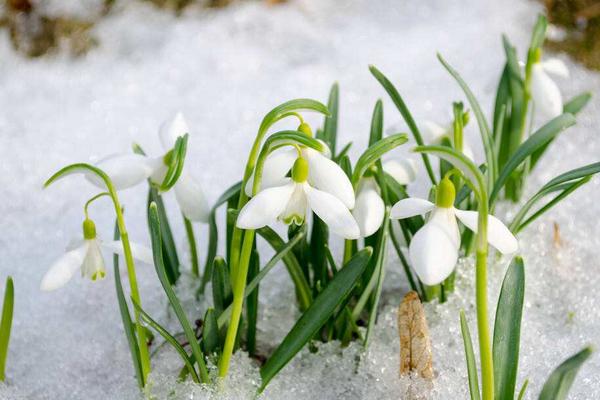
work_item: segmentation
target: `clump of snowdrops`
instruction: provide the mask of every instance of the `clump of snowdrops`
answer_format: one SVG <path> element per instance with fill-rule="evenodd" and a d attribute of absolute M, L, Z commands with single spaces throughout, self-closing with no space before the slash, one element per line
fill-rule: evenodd
<path fill-rule="evenodd" d="M 374 65 L 369 69 L 396 106 L 411 133 L 384 134 L 383 102 L 377 101 L 373 109 L 368 146 L 354 163 L 347 154 L 352 142 L 338 147 L 338 85 L 332 86 L 327 105 L 313 99 L 297 99 L 283 103 L 266 114 L 259 127 L 241 179 L 225 191 L 211 207 L 185 161 L 189 129 L 181 113 L 161 125 L 159 136 L 164 153 L 147 156 L 138 144 L 132 153 L 112 154 L 94 165 L 83 163 L 66 166 L 46 181 L 46 187 L 75 172 L 83 175 L 100 191 L 83 206 L 82 232 L 44 276 L 41 289 L 52 290 L 64 285 L 77 271 L 93 281 L 107 276 L 102 250 L 113 255 L 113 274 L 124 328 L 139 386 L 145 387 L 152 365 L 148 342 L 149 328 L 161 336 L 182 358 L 181 378 L 205 384 L 226 381 L 232 354 L 242 349 L 257 357 L 258 294 L 262 279 L 282 261 L 292 281 L 300 317 L 275 350 L 262 362 L 260 392 L 303 347 L 313 341 L 339 341 L 341 347 L 358 340 L 367 348 L 376 319 L 386 268 L 387 245 L 393 244 L 409 283 L 423 301 L 445 301 L 454 289 L 454 270 L 459 257 L 475 254 L 477 324 L 480 378 L 466 318 L 461 318 L 472 399 L 515 398 L 524 285 L 524 262 L 518 255 L 518 232 L 598 173 L 600 163 L 583 166 L 551 179 L 523 205 L 511 222 L 493 216 L 497 200 L 520 201 L 530 171 L 543 166 L 543 155 L 558 135 L 576 122 L 575 116 L 589 100 L 588 92 L 566 102 L 549 74 L 566 75 L 568 71 L 560 61 L 544 58 L 542 49 L 547 21 L 540 16 L 522 67 L 516 49 L 504 38 L 506 61 L 498 86 L 494 110 L 489 120 L 463 78 L 438 54 L 439 61 L 463 91 L 470 108 L 458 101 L 452 104 L 452 120 L 444 125 L 424 121 L 417 123 L 397 89 Z M 200 328 L 191 324 L 174 289 L 185 263 L 179 258 L 161 195 L 172 189 L 182 214 L 190 250 L 190 269 L 197 282 L 198 296 L 205 296 L 205 287 L 212 285 L 212 307 L 205 310 Z M 136 262 L 154 265 L 164 293 L 180 323 L 186 344 L 153 319 L 144 309 L 136 278 Z M 152 248 L 129 239 L 118 191 L 140 184 L 148 185 L 148 220 Z M 498 302 L 492 336 L 490 332 L 487 287 L 489 244 L 510 262 Z M 567 391 L 577 370 L 592 350 L 586 348 L 559 367 L 546 384 L 539 398 L 552 399 Z M 97 232 L 90 207 L 98 199 L 110 199 L 117 219 L 114 234 Z M 464 136 L 466 126 L 477 124 L 485 157 L 477 162 Z M 429 197 L 424 199 L 409 197 L 407 187 L 420 172 L 432 183 Z M 209 236 L 202 269 L 195 235 L 196 223 L 207 224 Z M 406 144 L 410 136 L 416 143 L 412 158 L 399 158 L 395 149 Z M 322 114 L 324 123 L 316 130 L 303 119 L 305 111 Z M 120 256 L 124 259 L 130 289 L 126 295 L 118 272 Z M 297 130 L 274 131 L 271 126 L 281 120 L 296 120 Z M 270 259 L 262 260 L 257 241 L 265 241 L 276 253 Z M 218 255 L 219 230 L 224 230 L 225 253 Z M 332 254 L 333 243 L 343 242 L 341 255 Z M 287 225 L 287 234 L 279 234 L 273 227 Z M 226 208 L 223 221 L 218 221 L 217 210 Z M 208 363 L 218 366 L 216 373 L 209 373 Z M 527 387 L 526 381 L 518 393 L 520 399 Z M 441 160 L 435 169 L 433 158 Z"/>

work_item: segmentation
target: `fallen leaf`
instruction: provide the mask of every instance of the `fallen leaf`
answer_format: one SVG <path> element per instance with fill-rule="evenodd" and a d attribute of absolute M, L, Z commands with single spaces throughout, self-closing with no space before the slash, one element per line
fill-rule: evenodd
<path fill-rule="evenodd" d="M 414 372 L 418 373 L 422 377 L 429 380 L 433 379 L 432 356 L 431 346 L 424 309 L 418 295 L 415 291 L 410 291 L 404 297 L 398 309 L 398 324 L 400 343 L 400 376 Z"/>

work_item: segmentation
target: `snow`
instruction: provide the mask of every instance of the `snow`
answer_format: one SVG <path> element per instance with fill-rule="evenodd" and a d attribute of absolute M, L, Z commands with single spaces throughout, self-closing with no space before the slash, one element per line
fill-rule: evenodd
<path fill-rule="evenodd" d="M 57 58 L 23 59 L 12 51 L 5 31 L 0 39 L 0 177 L 3 198 L 0 204 L 0 279 L 13 274 L 16 292 L 15 315 L 8 364 L 8 385 L 0 385 L 0 399 L 139 399 L 114 292 L 112 270 L 104 281 L 93 283 L 77 277 L 59 292 L 41 293 L 38 288 L 42 275 L 73 237 L 80 234 L 83 202 L 96 192 L 81 178 L 71 178 L 42 191 L 42 182 L 66 163 L 90 160 L 130 148 L 132 142 L 139 142 L 149 153 L 160 154 L 156 132 L 160 122 L 178 109 L 184 112 L 192 129 L 188 159 L 212 201 L 241 175 L 245 155 L 263 115 L 276 105 L 291 98 L 308 97 L 325 100 L 331 83 L 338 80 L 341 90 L 340 142 L 355 141 L 351 154 L 354 160 L 367 141 L 370 115 L 376 98 L 384 98 L 386 126 L 398 126 L 399 115 L 366 67 L 374 63 L 395 82 L 417 119 L 446 120 L 452 100 L 462 99 L 460 90 L 434 57 L 437 50 L 464 75 L 486 110 L 490 110 L 503 56 L 499 34 L 506 32 L 523 53 L 539 6 L 538 2 L 458 0 L 352 2 L 297 0 L 277 8 L 258 2 L 238 3 L 224 10 L 190 11 L 178 18 L 140 2 L 122 5 L 94 29 L 101 45 L 82 59 Z M 528 398 L 536 398 L 546 377 L 558 363 L 587 344 L 600 344 L 599 272 L 600 230 L 597 223 L 599 179 L 594 179 L 519 236 L 528 274 L 518 383 L 529 377 Z M 436 379 L 432 386 L 398 376 L 398 342 L 394 311 L 407 287 L 398 262 L 390 252 L 382 311 L 367 355 L 356 343 L 342 351 L 336 343 L 321 344 L 316 355 L 305 349 L 266 389 L 264 399 L 302 398 L 395 399 L 425 390 L 427 399 L 469 398 L 457 310 L 466 309 L 474 336 L 473 260 L 462 260 L 458 270 L 457 291 L 445 305 L 428 304 L 426 308 L 432 339 Z M 234 355 L 230 380 L 221 390 L 173 382 L 181 363 L 170 351 L 160 351 L 149 391 L 159 398 L 252 398 L 260 379 L 256 365 L 242 352 Z M 596 130 L 600 101 L 595 97 L 573 128 L 559 138 L 530 181 L 529 194 L 559 172 L 597 160 L 600 148 Z M 297 317 L 285 269 L 278 268 L 261 287 L 260 345 L 267 350 L 278 343 Z M 157 319 L 176 331 L 176 319 L 166 312 L 166 301 L 152 268 L 138 265 L 143 306 Z M 139 187 L 121 193 L 131 240 L 149 242 L 144 213 L 146 189 Z M 596 354 L 583 366 L 569 398 L 584 399 L 600 397 L 600 358 Z M 600 77 L 562 57 L 571 68 L 571 79 L 558 81 L 567 98 L 584 90 L 599 91 Z M 112 236 L 113 214 L 109 203 L 100 201 L 90 208 L 101 236 Z M 184 276 L 180 289 L 191 319 L 201 318 L 206 305 L 192 303 L 189 278 Z M 495 262 L 490 268 L 490 303 L 494 305 L 506 262 Z M 184 231 L 172 197 L 166 198 L 179 245 L 185 250 Z M 564 245 L 554 246 L 552 223 L 559 224 Z M 201 252 L 205 253 L 206 228 L 197 226 Z M 64 2 L 54 0 L 48 7 L 64 11 Z M 512 215 L 516 210 L 505 205 L 500 215 Z M 320 119 L 312 114 L 307 120 L 320 124 Z"/>

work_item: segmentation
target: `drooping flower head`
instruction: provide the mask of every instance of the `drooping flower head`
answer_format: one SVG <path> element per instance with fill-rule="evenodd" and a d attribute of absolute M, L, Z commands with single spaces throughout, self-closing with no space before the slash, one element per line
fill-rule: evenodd
<path fill-rule="evenodd" d="M 338 165 L 322 156 L 317 152 L 311 149 L 303 149 L 300 155 L 296 154 L 291 170 L 291 178 L 286 178 L 287 171 L 283 171 L 283 175 L 277 185 L 271 185 L 258 192 L 241 210 L 236 223 L 239 228 L 246 229 L 257 229 L 273 223 L 278 220 L 288 224 L 293 223 L 299 225 L 303 223 L 308 212 L 312 211 L 327 224 L 332 231 L 347 239 L 355 239 L 359 237 L 360 230 L 348 208 L 347 203 L 354 205 L 354 194 L 350 183 L 347 177 Z M 335 195 L 337 188 L 341 188 L 345 202 Z M 268 158 L 265 164 L 265 172 L 267 169 Z M 318 170 L 313 172 L 313 166 Z M 325 186 L 330 190 L 325 192 Z M 306 154 L 311 158 L 304 158 Z"/>
<path fill-rule="evenodd" d="M 551 58 L 544 61 L 541 60 L 541 50 L 538 49 L 532 66 L 531 75 L 531 94 L 535 113 L 539 113 L 543 118 L 553 118 L 563 113 L 563 101 L 561 93 L 557 85 L 549 74 L 564 78 L 569 78 L 569 72 L 565 64 L 559 59 L 555 58 Z"/>
<path fill-rule="evenodd" d="M 88 278 L 93 281 L 104 278 L 106 274 L 104 259 L 102 255 L 102 249 L 121 255 L 124 254 L 121 241 L 116 241 L 104 242 L 97 237 L 95 223 L 90 219 L 86 217 L 83 223 L 83 240 L 74 241 L 68 247 L 66 253 L 54 262 L 43 278 L 40 286 L 41 290 L 48 291 L 57 289 L 65 285 L 73 276 L 75 272 L 79 269 L 83 278 Z M 133 257 L 145 263 L 152 264 L 153 260 L 152 250 L 143 245 L 135 243 L 130 243 Z"/>
<path fill-rule="evenodd" d="M 164 122 L 159 129 L 159 138 L 166 153 L 158 157 L 148 157 L 137 154 L 117 154 L 111 155 L 97 162 L 96 166 L 103 170 L 111 179 L 116 189 L 120 190 L 135 186 L 150 178 L 153 183 L 160 185 L 165 177 L 171 160 L 173 147 L 178 137 L 190 132 L 182 113 L 178 113 L 172 118 Z M 185 217 L 193 221 L 200 221 L 204 222 L 208 221 L 209 208 L 208 203 L 200 185 L 192 175 L 186 161 L 181 174 L 172 188 L 180 208 Z M 94 175 L 85 176 L 98 187 L 104 188 L 104 183 Z"/>
<path fill-rule="evenodd" d="M 423 199 L 413 198 L 408 198 L 401 200 L 392 207 L 390 217 L 396 219 L 402 219 L 424 214 L 429 214 L 427 221 L 414 235 L 409 246 L 409 256 L 412 266 L 422 282 L 428 285 L 435 285 L 444 281 L 453 271 L 457 262 L 460 248 L 460 232 L 458 226 L 457 219 L 470 230 L 477 232 L 478 226 L 478 212 L 459 210 L 454 207 L 455 195 L 455 187 L 448 177 L 444 177 L 438 184 L 435 204 Z M 517 240 L 507 227 L 496 217 L 488 215 L 488 243 L 504 254 L 514 253 L 518 248 Z"/>

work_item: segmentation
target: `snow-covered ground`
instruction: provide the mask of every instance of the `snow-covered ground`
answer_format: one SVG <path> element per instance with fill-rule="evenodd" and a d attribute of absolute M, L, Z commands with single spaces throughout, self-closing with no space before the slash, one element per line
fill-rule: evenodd
<path fill-rule="evenodd" d="M 247 149 L 264 114 L 276 105 L 291 98 L 308 97 L 325 100 L 331 83 L 338 80 L 341 90 L 340 142 L 355 141 L 352 157 L 366 144 L 371 111 L 376 98 L 384 98 L 386 125 L 398 124 L 399 114 L 368 71 L 367 64 L 375 64 L 395 82 L 417 118 L 446 119 L 452 100 L 462 99 L 460 90 L 434 57 L 438 50 L 460 71 L 489 111 L 503 58 L 500 36 L 504 31 L 524 51 L 539 3 L 520 0 L 492 1 L 469 0 L 351 1 L 295 0 L 276 8 L 254 1 L 203 13 L 191 11 L 178 18 L 138 2 L 123 7 L 94 28 L 101 44 L 86 57 L 75 61 L 64 58 L 23 59 L 12 51 L 5 31 L 0 38 L 0 279 L 13 274 L 16 288 L 15 318 L 8 362 L 8 386 L 0 386 L 1 399 L 135 399 L 139 397 L 119 316 L 111 274 L 98 284 L 76 278 L 61 290 L 47 294 L 37 290 L 43 273 L 81 228 L 83 203 L 95 190 L 81 178 L 71 178 L 42 192 L 42 182 L 65 163 L 88 160 L 118 151 L 128 151 L 132 142 L 140 142 L 148 152 L 158 154 L 157 125 L 176 110 L 183 110 L 192 128 L 188 158 L 212 201 L 240 176 Z M 527 270 L 526 305 L 523 326 L 519 382 L 530 378 L 527 398 L 535 398 L 548 374 L 562 360 L 588 343 L 600 345 L 600 229 L 598 224 L 600 179 L 596 178 L 519 236 Z M 406 287 L 396 259 L 391 254 L 384 296 L 385 307 L 367 355 L 355 344 L 342 352 L 335 343 L 322 345 L 317 355 L 304 351 L 269 385 L 264 398 L 377 399 L 407 398 L 409 390 L 420 392 L 420 386 L 398 378 L 398 343 L 394 310 Z M 457 310 L 465 307 L 473 323 L 473 263 L 468 259 L 460 264 L 457 292 L 444 306 L 426 306 L 434 349 L 435 383 L 426 397 L 440 399 L 468 398 L 467 383 Z M 600 158 L 599 122 L 600 100 L 597 95 L 579 118 L 579 124 L 559 138 L 532 178 L 529 193 L 555 174 Z M 261 286 L 260 340 L 263 346 L 276 345 L 295 319 L 286 271 L 280 269 Z M 173 377 L 180 365 L 174 354 L 160 352 L 151 390 L 160 398 L 205 398 L 217 394 L 188 384 L 175 386 Z M 259 381 L 258 370 L 243 352 L 235 355 L 229 386 L 220 395 L 234 399 L 251 398 Z M 172 328 L 176 322 L 166 314 L 166 301 L 152 268 L 138 268 L 144 308 Z M 149 242 L 144 214 L 145 188 L 122 192 L 131 239 Z M 571 399 L 600 398 L 600 356 L 594 355 L 584 366 L 575 383 Z M 558 82 L 566 96 L 600 88 L 600 76 L 571 63 L 572 79 Z M 108 202 L 91 207 L 100 235 L 111 236 L 113 217 Z M 491 300 L 494 304 L 504 267 L 500 263 L 491 269 Z M 175 207 L 170 209 L 181 249 L 186 244 Z M 559 223 L 564 245 L 556 249 L 552 239 L 552 222 Z M 201 317 L 202 307 L 189 302 L 191 318 Z M 198 227 L 202 252 L 206 241 L 206 227 Z M 191 292 L 181 288 L 184 298 Z"/>

